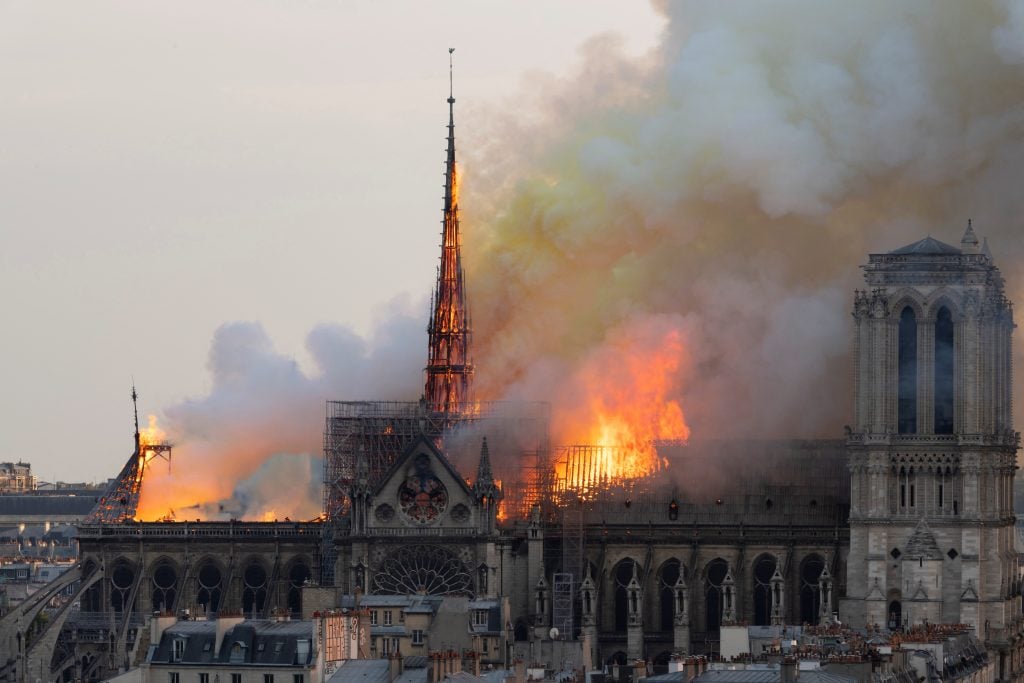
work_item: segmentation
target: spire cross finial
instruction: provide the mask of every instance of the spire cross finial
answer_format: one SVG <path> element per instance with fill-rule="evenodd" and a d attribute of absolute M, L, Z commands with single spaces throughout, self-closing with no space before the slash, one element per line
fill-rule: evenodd
<path fill-rule="evenodd" d="M 455 50 L 455 47 L 450 47 L 449 50 L 450 81 L 450 91 L 449 102 L 454 102 L 453 89 L 453 58 L 452 56 Z"/>

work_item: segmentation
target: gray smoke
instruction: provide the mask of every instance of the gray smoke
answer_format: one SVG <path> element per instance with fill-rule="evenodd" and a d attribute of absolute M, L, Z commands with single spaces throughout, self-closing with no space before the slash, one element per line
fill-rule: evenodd
<path fill-rule="evenodd" d="M 322 511 L 322 440 L 326 401 L 368 398 L 409 400 L 422 392 L 421 380 L 425 346 L 423 338 L 424 321 L 409 311 L 425 311 L 425 305 L 392 302 L 381 321 L 366 338 L 343 326 L 323 325 L 310 332 L 306 347 L 315 364 L 312 373 L 304 373 L 295 360 L 274 350 L 266 333 L 258 323 L 229 323 L 215 332 L 208 360 L 213 389 L 206 395 L 165 409 L 164 427 L 175 446 L 171 469 L 155 466 L 146 476 L 139 514 L 141 519 L 157 519 L 172 512 L 178 518 L 310 519 Z"/>
<path fill-rule="evenodd" d="M 472 270 L 480 386 L 485 395 L 553 399 L 556 426 L 587 419 L 578 399 L 589 359 L 617 346 L 616 330 L 642 328 L 645 319 L 674 320 L 686 346 L 667 397 L 678 400 L 695 438 L 840 436 L 851 416 L 850 317 L 852 295 L 868 253 L 891 250 L 929 234 L 957 245 L 970 216 L 979 234 L 987 237 L 1014 299 L 1022 300 L 1022 193 L 1016 188 L 1024 166 L 1024 9 L 1015 3 L 942 1 L 925 3 L 784 1 L 780 2 L 665 2 L 666 29 L 657 50 L 638 59 L 622 55 L 611 38 L 598 38 L 582 52 L 578 71 L 568 78 L 537 78 L 488 131 L 469 131 L 466 189 L 467 262 Z"/>

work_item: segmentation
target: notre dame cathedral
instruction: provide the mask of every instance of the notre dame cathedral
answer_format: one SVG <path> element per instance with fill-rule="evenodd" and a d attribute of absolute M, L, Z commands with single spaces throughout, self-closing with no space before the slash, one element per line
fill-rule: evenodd
<path fill-rule="evenodd" d="M 1020 676 L 1024 629 L 1012 493 L 1019 436 L 1012 428 L 1012 309 L 993 258 L 969 225 L 957 247 L 929 237 L 894 251 L 870 255 L 864 268 L 865 288 L 853 297 L 854 415 L 844 437 L 835 440 L 661 444 L 676 479 L 700 482 L 709 465 L 731 472 L 727 482 L 684 492 L 655 480 L 610 483 L 587 479 L 588 452 L 565 452 L 555 466 L 544 406 L 481 403 L 472 398 L 471 328 L 461 262 L 451 96 L 442 254 L 431 321 L 424 398 L 417 402 L 330 402 L 325 430 L 325 516 L 316 522 L 124 522 L 87 524 L 80 528 L 81 563 L 54 590 L 74 589 L 82 610 L 72 623 L 62 613 L 31 644 L 24 636 L 39 610 L 34 607 L 0 623 L 0 642 L 40 669 L 58 660 L 60 627 L 74 631 L 76 676 L 89 680 L 139 661 L 146 651 L 144 620 L 154 613 L 306 614 L 315 593 L 320 608 L 362 596 L 420 594 L 458 597 L 498 615 L 492 628 L 524 656 L 539 656 L 554 641 L 587 641 L 591 663 L 667 660 L 673 653 L 716 653 L 722 625 L 843 624 L 894 631 L 922 622 L 967 624 L 999 663 L 1002 680 Z M 583 474 L 561 481 L 568 467 Z"/>

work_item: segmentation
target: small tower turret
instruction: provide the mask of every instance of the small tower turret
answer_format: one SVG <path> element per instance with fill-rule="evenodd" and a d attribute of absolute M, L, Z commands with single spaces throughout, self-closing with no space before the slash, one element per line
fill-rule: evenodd
<path fill-rule="evenodd" d="M 479 511 L 480 529 L 481 533 L 494 533 L 496 526 L 498 508 L 503 497 L 503 492 L 493 477 L 487 440 L 484 436 L 482 444 L 476 480 L 472 488 L 476 505 Z"/>
<path fill-rule="evenodd" d="M 972 220 L 968 219 L 967 227 L 961 241 L 961 248 L 964 253 L 971 254 L 979 253 L 979 242 L 973 230 L 972 224 Z"/>

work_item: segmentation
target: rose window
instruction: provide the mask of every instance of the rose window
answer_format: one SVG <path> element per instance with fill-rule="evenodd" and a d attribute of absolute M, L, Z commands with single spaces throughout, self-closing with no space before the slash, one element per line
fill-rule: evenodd
<path fill-rule="evenodd" d="M 470 572 L 466 569 L 466 565 L 450 552 L 439 546 L 418 545 L 399 548 L 388 556 L 373 577 L 373 594 L 384 594 L 403 595 L 414 594 L 472 596 Z"/>

